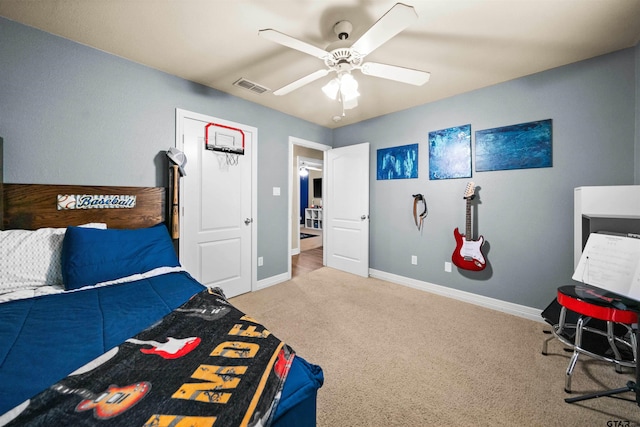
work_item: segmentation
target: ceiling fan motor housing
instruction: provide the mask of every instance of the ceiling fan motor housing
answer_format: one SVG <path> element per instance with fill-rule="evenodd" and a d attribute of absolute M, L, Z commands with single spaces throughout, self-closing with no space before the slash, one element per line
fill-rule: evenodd
<path fill-rule="evenodd" d="M 360 66 L 363 58 L 358 55 L 350 48 L 339 48 L 331 51 L 329 57 L 325 58 L 325 63 L 330 69 L 338 71 L 342 71 L 346 69 L 350 70 L 356 68 Z"/>
<path fill-rule="evenodd" d="M 334 26 L 334 31 L 340 40 L 344 40 L 348 39 L 350 35 L 353 28 L 352 24 L 348 21 L 338 21 Z"/>

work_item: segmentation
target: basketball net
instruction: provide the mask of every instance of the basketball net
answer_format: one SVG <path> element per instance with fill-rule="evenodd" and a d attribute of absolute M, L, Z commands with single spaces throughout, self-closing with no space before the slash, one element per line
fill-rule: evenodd
<path fill-rule="evenodd" d="M 214 154 L 216 154 L 220 168 L 220 169 L 224 170 L 228 170 L 228 166 L 237 166 L 239 159 L 239 154 L 236 153 L 219 151 L 213 150 Z"/>
<path fill-rule="evenodd" d="M 209 144 L 205 144 L 205 138 L 199 138 L 199 142 L 209 148 L 205 151 L 210 151 L 216 156 L 219 166 L 220 170 L 224 171 L 228 171 L 230 166 L 237 166 L 239 162 L 239 158 L 240 154 L 236 152 L 230 147 L 215 145 L 215 141 L 211 140 L 210 139 Z"/>

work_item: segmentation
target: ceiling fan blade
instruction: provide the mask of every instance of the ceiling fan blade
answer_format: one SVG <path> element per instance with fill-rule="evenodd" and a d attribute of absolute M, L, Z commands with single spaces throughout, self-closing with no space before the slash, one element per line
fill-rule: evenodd
<path fill-rule="evenodd" d="M 363 74 L 387 79 L 420 86 L 427 82 L 430 77 L 430 73 L 423 71 L 402 67 L 378 63 L 372 62 L 362 63 L 361 70 Z"/>
<path fill-rule="evenodd" d="M 355 51 L 364 57 L 406 28 L 419 17 L 412 6 L 405 5 L 401 3 L 397 3 L 358 39 L 351 47 Z"/>
<path fill-rule="evenodd" d="M 263 37 L 271 41 L 316 57 L 322 59 L 331 55 L 326 51 L 324 50 L 275 30 L 271 29 L 264 29 L 258 31 L 259 36 Z"/>
<path fill-rule="evenodd" d="M 273 92 L 274 95 L 282 96 L 287 94 L 297 89 L 318 79 L 325 76 L 329 73 L 329 69 L 322 69 L 312 73 L 293 82 Z"/>

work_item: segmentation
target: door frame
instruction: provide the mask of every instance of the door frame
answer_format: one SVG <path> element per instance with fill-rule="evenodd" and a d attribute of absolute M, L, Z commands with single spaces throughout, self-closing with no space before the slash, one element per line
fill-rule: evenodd
<path fill-rule="evenodd" d="M 292 264 L 291 259 L 293 255 L 291 245 L 292 238 L 293 204 L 293 177 L 294 171 L 293 166 L 294 158 L 293 153 L 295 145 L 301 146 L 324 152 L 322 161 L 323 165 L 322 178 L 323 176 L 323 218 L 328 208 L 324 202 L 326 195 L 326 152 L 333 148 L 331 146 L 315 142 L 292 136 L 289 136 L 288 149 L 288 204 L 287 249 L 288 259 L 287 280 L 291 279 Z M 326 265 L 326 246 L 323 244 L 323 264 Z M 326 230 L 324 226 L 322 230 L 323 242 L 326 241 Z"/>
<path fill-rule="evenodd" d="M 257 221 L 258 217 L 257 210 L 257 187 L 258 129 L 254 127 L 239 123 L 233 122 L 218 118 L 215 118 L 216 122 L 228 126 L 250 129 L 253 134 L 251 152 L 251 216 L 252 220 L 250 227 L 251 261 L 250 259 L 251 272 L 250 276 L 251 284 L 250 288 L 252 292 L 257 290 Z M 179 150 L 184 151 L 184 119 L 191 119 L 209 122 L 213 116 L 176 108 L 176 124 L 175 145 Z M 183 236 L 183 228 L 184 206 L 180 205 L 180 235 Z M 179 188 L 179 195 L 184 193 L 184 181 L 180 179 Z M 183 253 L 182 248 L 183 242 L 180 238 L 179 243 L 179 253 Z"/>

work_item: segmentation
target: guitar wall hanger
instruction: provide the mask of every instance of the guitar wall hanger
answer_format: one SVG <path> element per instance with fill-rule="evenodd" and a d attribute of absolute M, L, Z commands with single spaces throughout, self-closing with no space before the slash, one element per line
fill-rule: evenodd
<path fill-rule="evenodd" d="M 422 229 L 424 217 L 425 219 L 428 214 L 428 211 L 426 202 L 426 198 L 422 194 L 418 193 L 419 194 L 413 194 L 412 196 L 414 200 L 413 205 L 413 213 L 414 221 L 416 226 L 419 231 Z M 423 206 L 423 211 L 418 214 L 418 206 L 421 202 Z"/>

